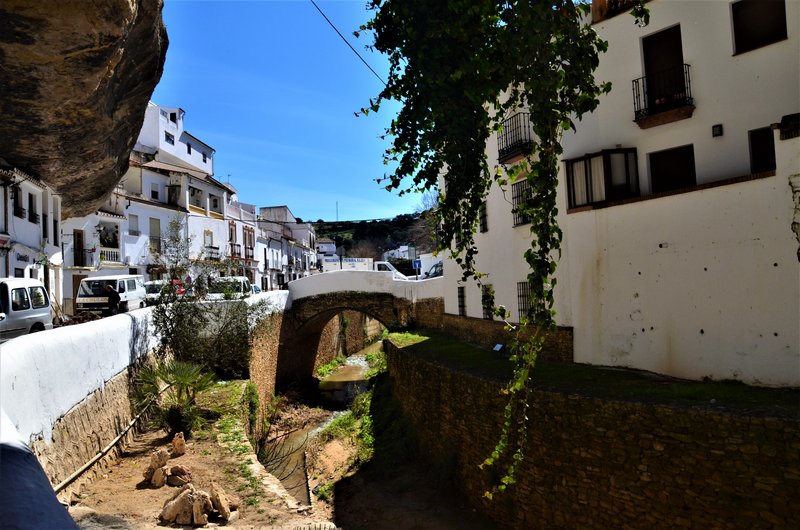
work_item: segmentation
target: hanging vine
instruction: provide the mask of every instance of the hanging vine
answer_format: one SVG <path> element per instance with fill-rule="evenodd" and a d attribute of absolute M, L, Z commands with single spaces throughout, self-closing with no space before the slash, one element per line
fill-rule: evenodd
<path fill-rule="evenodd" d="M 610 91 L 610 83 L 596 83 L 593 73 L 607 45 L 587 22 L 590 4 L 571 1 L 413 0 L 371 0 L 368 4 L 375 17 L 360 29 L 374 33 L 373 48 L 388 55 L 391 66 L 386 87 L 361 113 L 377 112 L 384 101 L 397 100 L 402 107 L 386 132 L 392 143 L 384 156 L 384 164 L 397 167 L 380 180 L 387 190 L 404 193 L 434 189 L 440 177 L 444 178 L 436 213 L 442 250 L 449 251 L 462 270 L 462 280 L 474 279 L 481 288 L 484 275 L 476 269 L 476 253 L 473 236 L 477 227 L 481 205 L 493 182 L 502 187 L 526 179 L 529 193 L 514 212 L 530 220 L 531 244 L 523 256 L 529 266 L 530 308 L 512 343 L 515 372 L 505 391 L 509 397 L 501 437 L 484 465 L 504 464 L 506 473 L 494 489 L 501 491 L 514 481 L 515 472 L 524 455 L 533 368 L 547 333 L 555 328 L 553 289 L 562 233 L 556 222 L 556 191 L 561 131 L 574 128 L 573 120 L 597 108 L 599 96 Z M 485 149 L 492 134 L 501 131 L 505 119 L 522 110 L 529 112 L 533 144 L 529 155 L 514 167 L 490 166 Z M 646 23 L 647 13 L 641 0 L 631 2 L 636 21 Z M 491 287 L 487 285 L 484 292 L 494 300 Z M 494 311 L 505 319 L 503 307 Z"/>

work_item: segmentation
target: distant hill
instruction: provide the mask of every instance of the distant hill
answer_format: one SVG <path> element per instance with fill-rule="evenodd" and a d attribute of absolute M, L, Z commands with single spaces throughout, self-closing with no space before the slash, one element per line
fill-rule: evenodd
<path fill-rule="evenodd" d="M 347 221 L 327 221 L 319 220 L 313 223 L 318 239 L 327 238 L 335 241 L 338 246 L 343 246 L 348 256 L 357 257 L 371 257 L 377 260 L 384 251 L 397 248 L 401 245 L 418 245 L 418 252 L 430 251 L 430 248 L 419 248 L 424 242 L 420 236 L 421 215 L 417 213 L 411 214 L 402 214 L 390 219 L 382 219 Z"/>

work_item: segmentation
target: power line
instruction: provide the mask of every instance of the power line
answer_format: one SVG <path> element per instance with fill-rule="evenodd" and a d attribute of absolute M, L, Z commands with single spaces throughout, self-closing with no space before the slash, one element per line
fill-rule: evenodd
<path fill-rule="evenodd" d="M 366 61 L 360 54 L 349 42 L 336 27 L 333 23 L 325 14 L 317 4 L 314 0 L 309 0 L 319 12 L 347 45 L 359 58 L 363 63 L 375 76 L 382 84 L 386 85 L 386 82 L 375 71 Z"/>

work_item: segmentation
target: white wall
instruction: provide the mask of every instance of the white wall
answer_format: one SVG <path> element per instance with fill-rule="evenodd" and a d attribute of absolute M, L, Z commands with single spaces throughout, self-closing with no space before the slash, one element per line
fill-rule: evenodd
<path fill-rule="evenodd" d="M 147 328 L 150 316 L 150 309 L 141 309 L 129 313 L 79 325 L 65 327 L 17 338 L 0 345 L 0 401 L 3 410 L 10 418 L 24 440 L 31 441 L 37 437 L 50 441 L 53 424 L 72 408 L 127 367 L 132 359 L 140 357 L 157 344 L 152 333 L 141 337 L 135 333 Z"/>

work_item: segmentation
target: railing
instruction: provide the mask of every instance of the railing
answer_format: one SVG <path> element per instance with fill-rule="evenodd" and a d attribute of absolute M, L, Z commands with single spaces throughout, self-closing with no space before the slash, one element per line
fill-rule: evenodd
<path fill-rule="evenodd" d="M 592 22 L 596 23 L 606 19 L 610 18 L 619 14 L 629 12 L 635 5 L 635 0 L 592 0 Z"/>
<path fill-rule="evenodd" d="M 100 247 L 100 261 L 121 262 L 120 255 L 120 251 L 118 248 L 114 248 Z"/>
<path fill-rule="evenodd" d="M 161 253 L 162 249 L 162 239 L 159 237 L 150 236 L 149 239 L 149 244 L 150 252 L 156 254 Z"/>
<path fill-rule="evenodd" d="M 501 164 L 516 156 L 530 154 L 533 146 L 533 132 L 530 119 L 530 114 L 526 112 L 520 112 L 515 114 L 503 122 L 503 128 L 498 137 L 498 159 Z"/>
<path fill-rule="evenodd" d="M 234 243 L 230 243 L 230 253 L 231 257 L 242 257 L 241 244 Z"/>
<path fill-rule="evenodd" d="M 204 248 L 205 258 L 209 260 L 214 260 L 216 261 L 220 260 L 219 246 L 207 245 Z"/>
<path fill-rule="evenodd" d="M 29 210 L 28 215 L 28 221 L 35 224 L 39 224 L 40 220 L 40 215 L 37 213 Z"/>
<path fill-rule="evenodd" d="M 20 206 L 14 206 L 13 211 L 13 215 L 16 217 L 20 218 L 25 219 L 26 215 L 26 209 Z"/>
<path fill-rule="evenodd" d="M 133 230 L 129 229 L 127 233 L 131 236 L 139 236 L 141 235 L 141 231 L 139 230 Z"/>
<path fill-rule="evenodd" d="M 246 248 L 245 246 L 245 258 L 248 259 L 254 259 L 254 248 L 252 247 L 247 246 Z"/>
<path fill-rule="evenodd" d="M 94 262 L 94 252 L 90 250 L 84 249 L 73 249 L 73 267 L 91 267 Z"/>
<path fill-rule="evenodd" d="M 684 64 L 633 80 L 632 85 L 635 115 L 635 122 L 652 115 L 682 107 L 693 105 L 693 100 L 691 92 L 690 65 Z"/>

